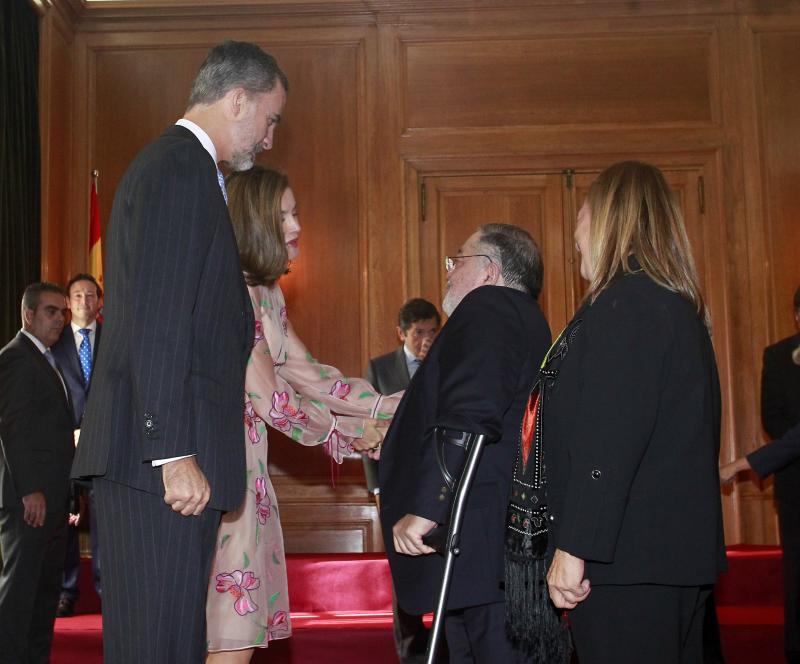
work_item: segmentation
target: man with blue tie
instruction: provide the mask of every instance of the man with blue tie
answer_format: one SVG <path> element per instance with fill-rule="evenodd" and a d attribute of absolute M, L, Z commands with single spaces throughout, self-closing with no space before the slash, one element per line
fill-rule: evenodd
<path fill-rule="evenodd" d="M 0 351 L 0 557 L 4 564 L 0 576 L 0 663 L 48 663 L 64 562 L 70 467 L 74 451 L 72 417 L 67 390 L 50 350 L 63 330 L 66 310 L 63 292 L 55 283 L 37 283 L 27 287 L 22 298 L 22 331 Z"/>
<path fill-rule="evenodd" d="M 88 274 L 76 274 L 67 285 L 68 304 L 71 314 L 71 323 L 66 326 L 52 350 L 69 390 L 73 409 L 75 431 L 80 429 L 90 384 L 93 365 L 100 342 L 102 325 L 97 319 L 102 304 L 102 289 L 93 276 Z M 57 617 L 73 616 L 79 595 L 80 550 L 78 524 L 68 526 L 63 584 L 57 611 Z M 90 534 L 93 578 L 96 591 L 100 595 L 99 555 L 97 541 L 96 515 L 93 503 L 93 492 L 89 491 L 90 507 Z M 72 489 L 75 499 L 82 491 L 81 484 L 74 482 Z"/>

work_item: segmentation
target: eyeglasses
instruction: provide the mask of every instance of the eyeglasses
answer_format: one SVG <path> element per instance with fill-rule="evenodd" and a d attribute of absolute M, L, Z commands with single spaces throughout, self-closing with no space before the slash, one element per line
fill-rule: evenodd
<path fill-rule="evenodd" d="M 490 263 L 495 263 L 489 255 L 481 254 L 473 254 L 475 255 L 447 256 L 444 257 L 444 265 L 446 272 L 450 272 L 454 269 L 456 265 L 455 261 L 468 258 L 475 257 L 483 257 L 488 259 Z"/>

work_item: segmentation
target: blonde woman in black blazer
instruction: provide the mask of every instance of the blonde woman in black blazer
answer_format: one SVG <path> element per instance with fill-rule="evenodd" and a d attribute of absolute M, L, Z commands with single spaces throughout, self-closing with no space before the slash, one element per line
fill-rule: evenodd
<path fill-rule="evenodd" d="M 589 283 L 587 298 L 562 337 L 565 342 L 545 407 L 543 436 L 553 560 L 548 573 L 549 595 L 558 608 L 569 609 L 575 647 L 582 664 L 642 662 L 671 664 L 701 662 L 703 609 L 711 587 L 725 564 L 719 482 L 717 473 L 720 414 L 719 382 L 706 313 L 679 207 L 660 170 L 646 163 L 622 162 L 611 166 L 595 180 L 579 213 L 574 240 L 581 255 L 581 274 Z"/>

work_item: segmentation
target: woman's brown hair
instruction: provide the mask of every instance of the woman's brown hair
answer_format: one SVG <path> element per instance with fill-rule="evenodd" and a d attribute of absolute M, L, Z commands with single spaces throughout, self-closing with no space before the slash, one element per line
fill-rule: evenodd
<path fill-rule="evenodd" d="M 256 165 L 249 170 L 234 173 L 227 178 L 226 182 L 230 215 L 239 250 L 240 262 L 247 283 L 252 286 L 261 285 L 271 286 L 288 271 L 289 261 L 282 228 L 281 199 L 289 185 L 287 176 L 283 173 Z"/>
<path fill-rule="evenodd" d="M 708 313 L 700 291 L 694 262 L 681 211 L 674 195 L 660 170 L 652 165 L 635 161 L 625 161 L 614 164 L 601 173 L 589 188 L 587 203 L 591 213 L 590 246 L 593 271 L 587 296 L 592 302 L 618 274 L 633 272 L 630 262 L 631 255 L 635 257 L 641 269 L 654 281 L 664 287 L 680 294 L 693 303 L 698 314 L 709 324 Z"/>

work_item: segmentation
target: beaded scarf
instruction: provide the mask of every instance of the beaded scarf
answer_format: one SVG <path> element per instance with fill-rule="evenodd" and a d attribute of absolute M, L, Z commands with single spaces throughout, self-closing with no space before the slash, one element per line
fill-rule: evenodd
<path fill-rule="evenodd" d="M 548 542 L 548 516 L 546 500 L 546 468 L 542 435 L 542 430 L 549 390 L 554 386 L 560 367 L 582 323 L 582 319 L 576 318 L 562 332 L 546 354 L 530 396 L 520 428 L 519 447 L 514 469 L 510 501 L 507 512 L 505 546 L 505 580 L 506 632 L 511 641 L 520 647 L 536 661 L 551 664 L 561 664 L 568 662 L 571 652 L 571 644 L 566 621 L 550 600 L 545 577 L 553 554 Z"/>

